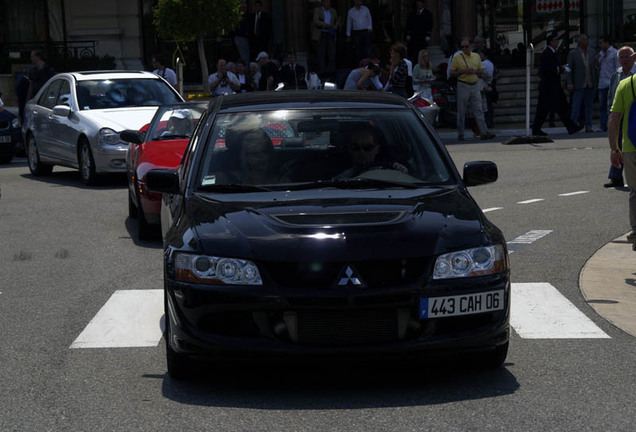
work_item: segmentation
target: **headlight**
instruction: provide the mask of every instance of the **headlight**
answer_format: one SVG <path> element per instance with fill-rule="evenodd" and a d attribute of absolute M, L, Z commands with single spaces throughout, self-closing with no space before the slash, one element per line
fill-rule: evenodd
<path fill-rule="evenodd" d="M 507 267 L 507 258 L 502 245 L 492 245 L 494 246 L 479 247 L 450 253 L 439 256 L 436 260 L 433 275 L 433 279 L 444 279 L 453 278 L 472 277 L 498 273 L 505 271 Z"/>
<path fill-rule="evenodd" d="M 14 118 L 12 121 L 12 127 L 16 129 L 21 129 L 21 123 L 19 118 Z"/>
<path fill-rule="evenodd" d="M 254 263 L 247 260 L 210 256 L 176 253 L 175 260 L 176 279 L 185 282 L 205 284 L 230 285 L 262 285 L 262 281 L 258 269 Z"/>
<path fill-rule="evenodd" d="M 99 136 L 103 143 L 111 145 L 116 145 L 120 143 L 120 138 L 119 133 L 109 128 L 102 128 L 99 132 Z"/>

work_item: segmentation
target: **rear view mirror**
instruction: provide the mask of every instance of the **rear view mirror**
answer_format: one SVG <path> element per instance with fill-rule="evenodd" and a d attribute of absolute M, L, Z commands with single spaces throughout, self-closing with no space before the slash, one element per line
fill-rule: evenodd
<path fill-rule="evenodd" d="M 136 144 L 140 144 L 143 142 L 143 138 L 141 134 L 137 131 L 133 130 L 125 130 L 120 133 L 120 139 L 125 142 L 128 142 Z"/>
<path fill-rule="evenodd" d="M 495 182 L 498 177 L 498 170 L 496 165 L 494 162 L 486 161 L 473 161 L 465 163 L 463 170 L 463 180 L 466 186 L 475 186 Z"/>

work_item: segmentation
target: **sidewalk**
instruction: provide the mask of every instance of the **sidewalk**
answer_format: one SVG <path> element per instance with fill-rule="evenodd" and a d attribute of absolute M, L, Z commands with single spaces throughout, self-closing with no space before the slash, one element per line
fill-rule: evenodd
<path fill-rule="evenodd" d="M 632 336 L 636 336 L 636 253 L 632 249 L 632 245 L 628 243 L 625 234 L 607 244 L 596 252 L 585 265 L 580 275 L 579 283 L 581 291 L 588 304 L 601 316 L 619 328 Z"/>

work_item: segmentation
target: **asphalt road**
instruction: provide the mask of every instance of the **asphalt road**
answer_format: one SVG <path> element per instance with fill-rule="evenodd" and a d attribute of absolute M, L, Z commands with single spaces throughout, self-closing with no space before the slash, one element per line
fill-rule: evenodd
<path fill-rule="evenodd" d="M 609 166 L 606 140 L 599 134 L 581 134 L 570 140 L 565 136 L 550 144 L 504 146 L 499 141 L 458 143 L 447 141 L 448 148 L 460 169 L 467 160 L 493 160 L 499 165 L 500 181 L 470 190 L 488 217 L 502 229 L 510 244 L 513 288 L 552 287 L 601 337 L 581 337 L 564 324 L 549 336 L 529 336 L 539 325 L 522 326 L 521 312 L 513 325 L 510 353 L 503 369 L 490 371 L 470 370 L 453 364 L 378 362 L 303 364 L 263 362 L 259 359 L 232 365 L 209 365 L 199 381 L 188 383 L 174 382 L 166 374 L 163 339 L 153 346 L 109 348 L 70 348 L 117 291 L 156 290 L 162 288 L 161 242 L 137 242 L 134 222 L 127 218 L 126 186 L 122 178 L 110 178 L 104 186 L 84 188 L 76 171 L 58 168 L 47 178 L 30 177 L 24 158 L 0 167 L 0 372 L 0 431 L 169 431 L 392 430 L 495 431 L 556 430 L 565 431 L 632 430 L 636 419 L 635 340 L 597 314 L 581 295 L 578 276 L 586 262 L 600 247 L 627 232 L 627 191 L 602 188 Z M 536 298 L 539 310 L 557 303 L 551 298 Z M 150 326 L 159 327 L 162 321 L 156 316 Z"/>

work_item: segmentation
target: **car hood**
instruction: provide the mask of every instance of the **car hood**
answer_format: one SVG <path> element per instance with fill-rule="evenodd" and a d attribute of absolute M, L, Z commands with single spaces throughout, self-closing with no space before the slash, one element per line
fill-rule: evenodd
<path fill-rule="evenodd" d="M 304 191 L 302 195 L 292 192 L 276 196 L 268 193 L 249 194 L 240 202 L 236 193 L 231 200 L 218 201 L 219 196 L 194 196 L 188 200 L 183 229 L 178 235 L 185 247 L 199 250 L 207 254 L 272 261 L 359 260 L 424 257 L 503 240 L 501 232 L 488 221 L 468 193 L 460 188 L 442 189 L 437 188 L 429 190 L 408 190 L 338 191 L 325 195 L 325 191 Z M 249 196 L 264 196 L 267 200 L 250 200 Z"/>
<path fill-rule="evenodd" d="M 149 106 L 145 107 L 132 107 L 111 109 L 95 110 L 87 110 L 81 111 L 81 115 L 87 119 L 94 122 L 101 127 L 109 127 L 118 132 L 127 129 L 139 130 L 144 125 L 150 122 L 158 108 L 157 106 Z"/>
<path fill-rule="evenodd" d="M 190 139 L 178 139 L 176 140 L 152 141 L 142 144 L 138 161 L 138 177 L 142 179 L 146 172 L 151 169 L 160 168 L 165 168 L 176 169 L 179 165 L 182 159 L 183 154 Z"/>

